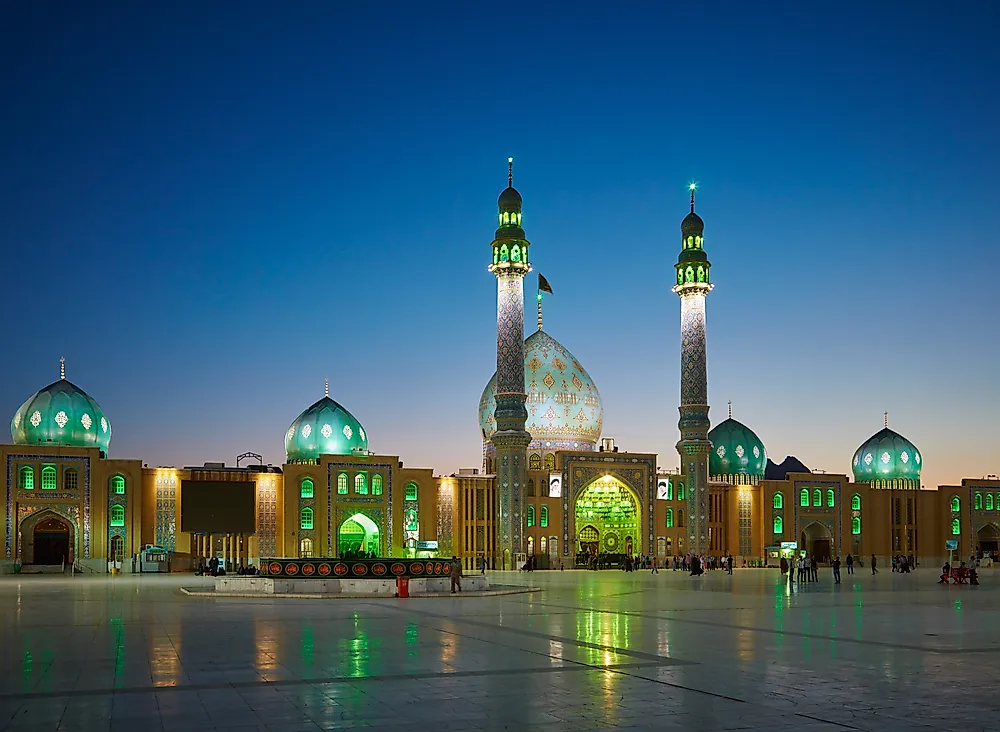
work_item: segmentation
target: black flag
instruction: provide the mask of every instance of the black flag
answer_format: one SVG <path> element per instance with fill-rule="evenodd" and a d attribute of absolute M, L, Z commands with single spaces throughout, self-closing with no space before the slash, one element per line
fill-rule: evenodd
<path fill-rule="evenodd" d="M 550 285 L 544 276 L 540 273 L 538 273 L 538 291 L 553 294 L 553 291 Z"/>

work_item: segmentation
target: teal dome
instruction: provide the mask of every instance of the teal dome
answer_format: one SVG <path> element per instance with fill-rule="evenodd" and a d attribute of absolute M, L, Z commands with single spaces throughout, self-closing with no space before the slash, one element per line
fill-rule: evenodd
<path fill-rule="evenodd" d="M 366 432 L 356 418 L 337 402 L 326 395 L 300 414 L 287 430 L 285 437 L 286 460 L 288 464 L 297 463 L 316 462 L 321 454 L 337 454 L 368 453 L 368 442 Z"/>
<path fill-rule="evenodd" d="M 919 488 L 922 465 L 922 456 L 915 446 L 908 440 L 886 426 L 860 446 L 855 453 L 852 466 L 855 482 L 869 482 L 875 487 L 894 488 Z"/>
<path fill-rule="evenodd" d="M 111 437 L 111 425 L 102 409 L 88 394 L 65 378 L 61 379 L 40 390 L 27 399 L 16 412 L 11 423 L 11 433 L 14 443 L 20 445 L 46 444 L 77 447 L 98 447 L 107 455 Z"/>
<path fill-rule="evenodd" d="M 533 439 L 529 449 L 593 449 L 601 435 L 603 419 L 603 408 L 598 390 L 592 379 L 576 358 L 561 344 L 541 329 L 525 339 L 525 385 L 527 394 L 526 407 L 528 414 L 526 429 Z M 496 376 L 495 372 L 482 393 L 479 409 L 479 422 L 484 441 L 489 443 L 496 428 L 494 415 L 496 407 Z"/>
<path fill-rule="evenodd" d="M 730 417 L 715 427 L 707 435 L 713 446 L 709 461 L 709 473 L 712 478 L 719 478 L 731 482 L 756 484 L 764 475 L 767 462 L 767 456 L 763 443 L 751 429 Z M 730 480 L 732 476 L 737 476 L 736 481 Z"/>

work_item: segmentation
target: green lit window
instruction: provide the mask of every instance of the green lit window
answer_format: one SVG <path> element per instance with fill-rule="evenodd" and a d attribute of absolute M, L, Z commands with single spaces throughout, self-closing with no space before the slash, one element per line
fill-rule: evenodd
<path fill-rule="evenodd" d="M 337 481 L 337 494 L 344 495 L 348 493 L 348 476 L 346 472 L 342 472 L 338 474 Z"/>
<path fill-rule="evenodd" d="M 540 526 L 544 528 L 549 526 L 548 507 L 543 505 L 540 510 Z"/>
<path fill-rule="evenodd" d="M 124 477 L 120 475 L 116 475 L 111 478 L 110 484 L 111 486 L 111 493 L 117 495 L 125 495 L 126 482 Z"/>
<path fill-rule="evenodd" d="M 686 500 L 686 494 L 685 487 L 684 483 L 679 481 L 677 485 L 677 500 Z M 678 526 L 682 525 L 678 519 Z"/>
<path fill-rule="evenodd" d="M 988 492 L 985 496 L 985 510 L 994 510 L 994 505 L 993 494 Z"/>
<path fill-rule="evenodd" d="M 79 472 L 74 468 L 69 468 L 64 471 L 64 479 L 63 481 L 64 489 L 68 491 L 76 491 L 79 487 Z"/>
<path fill-rule="evenodd" d="M 516 244 L 511 247 L 511 260 L 514 262 L 520 262 L 520 247 Z"/>
<path fill-rule="evenodd" d="M 414 501 L 418 499 L 418 488 L 416 484 L 411 482 L 406 485 L 405 490 L 405 500 Z"/>
<path fill-rule="evenodd" d="M 372 476 L 372 494 L 380 497 L 383 493 L 383 479 L 381 474 L 376 474 Z"/>
<path fill-rule="evenodd" d="M 684 515 L 683 510 L 678 509 L 677 513 L 676 526 L 680 528 L 684 528 Z"/>
<path fill-rule="evenodd" d="M 666 511 L 666 528 L 674 528 L 674 513 L 673 509 L 669 508 Z"/>
<path fill-rule="evenodd" d="M 536 453 L 529 456 L 529 470 L 540 470 L 542 467 L 542 460 L 541 455 Z"/>
<path fill-rule="evenodd" d="M 860 517 L 852 517 L 852 534 L 857 535 L 861 535 L 861 521 Z"/>
<path fill-rule="evenodd" d="M 817 488 L 813 492 L 813 507 L 822 507 L 823 498 L 821 489 Z"/>
<path fill-rule="evenodd" d="M 773 509 L 783 509 L 783 495 L 781 492 L 777 492 L 773 498 Z"/>
<path fill-rule="evenodd" d="M 302 508 L 300 514 L 300 529 L 307 530 L 313 529 L 314 521 L 314 514 L 313 509 L 306 507 L 308 508 Z"/>
<path fill-rule="evenodd" d="M 509 261 L 509 256 L 507 244 L 503 244 L 500 249 L 500 261 L 503 262 Z"/>
<path fill-rule="evenodd" d="M 974 510 L 983 510 L 983 497 L 981 493 L 977 492 L 974 497 Z M 43 488 L 44 486 L 44 468 L 43 470 Z"/>
<path fill-rule="evenodd" d="M 419 526 L 418 521 L 418 513 L 416 509 L 410 508 L 405 511 L 404 516 L 404 529 L 407 531 L 417 531 Z"/>
<path fill-rule="evenodd" d="M 961 535 L 961 524 L 960 519 L 956 518 L 952 522 L 952 527 L 951 529 L 952 535 Z"/>
<path fill-rule="evenodd" d="M 306 478 L 301 481 L 300 488 L 300 497 L 303 499 L 310 499 L 314 498 L 314 484 L 313 480 L 309 478 Z"/>
<path fill-rule="evenodd" d="M 34 469 L 30 466 L 23 466 L 19 469 L 18 476 L 18 487 L 23 490 L 34 490 Z"/>
<path fill-rule="evenodd" d="M 775 516 L 773 522 L 773 534 L 783 534 L 783 520 L 781 516 Z"/>
<path fill-rule="evenodd" d="M 809 493 L 808 489 L 803 488 L 800 493 L 800 507 L 809 507 Z"/>
<path fill-rule="evenodd" d="M 835 507 L 835 491 L 832 489 L 827 489 L 826 494 L 826 499 L 827 507 L 831 508 Z"/>
<path fill-rule="evenodd" d="M 673 482 L 668 479 L 666 489 L 666 500 L 673 500 L 674 496 L 674 491 Z"/>
<path fill-rule="evenodd" d="M 57 487 L 57 472 L 54 465 L 43 465 L 41 472 L 41 488 L 44 490 L 55 490 Z"/>
<path fill-rule="evenodd" d="M 960 512 L 961 508 L 960 507 L 960 501 L 959 497 L 955 496 L 951 498 L 951 512 Z"/>
<path fill-rule="evenodd" d="M 549 454 L 545 455 L 544 460 L 544 467 L 549 470 L 554 469 L 555 465 L 555 459 L 554 454 Z"/>
<path fill-rule="evenodd" d="M 355 494 L 366 495 L 368 494 L 367 475 L 363 472 L 360 472 L 355 475 L 354 484 Z"/>
<path fill-rule="evenodd" d="M 851 501 L 851 511 L 861 511 L 861 497 L 857 494 L 853 494 Z"/>
<path fill-rule="evenodd" d="M 113 505 L 110 510 L 110 525 L 113 527 L 123 527 L 125 524 L 125 508 L 120 505 Z"/>
<path fill-rule="evenodd" d="M 533 505 L 529 505 L 527 508 L 527 527 L 534 527 L 535 523 L 535 509 Z"/>

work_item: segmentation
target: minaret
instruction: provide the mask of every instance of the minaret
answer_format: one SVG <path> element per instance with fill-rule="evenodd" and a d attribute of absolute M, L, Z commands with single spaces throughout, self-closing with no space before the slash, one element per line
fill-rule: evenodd
<path fill-rule="evenodd" d="M 690 212 L 681 223 L 682 247 L 676 266 L 676 284 L 673 289 L 681 298 L 681 396 L 679 428 L 680 440 L 677 444 L 681 468 L 687 488 L 687 525 L 688 543 L 685 552 L 708 553 L 708 471 L 709 455 L 712 445 L 708 438 L 710 424 L 707 396 L 706 341 L 706 296 L 713 288 L 709 277 L 710 264 L 703 248 L 704 221 L 695 213 L 695 183 L 690 187 Z"/>
<path fill-rule="evenodd" d="M 521 226 L 522 198 L 512 185 L 512 158 L 509 157 L 508 186 L 498 198 L 499 225 L 492 243 L 492 262 L 488 269 L 497 277 L 497 332 L 496 431 L 491 438 L 495 449 L 496 478 L 499 495 L 499 526 L 498 548 L 505 568 L 512 569 L 514 556 L 524 551 L 522 519 L 526 481 L 527 447 L 531 438 L 525 427 L 527 417 L 524 375 L 524 312 L 523 279 L 530 270 L 528 259 L 529 243 Z"/>

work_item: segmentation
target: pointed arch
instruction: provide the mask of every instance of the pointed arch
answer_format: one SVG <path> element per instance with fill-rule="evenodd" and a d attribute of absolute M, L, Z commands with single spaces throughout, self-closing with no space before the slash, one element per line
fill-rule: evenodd
<path fill-rule="evenodd" d="M 312 508 L 306 507 L 301 509 L 300 516 L 300 529 L 305 530 L 310 530 L 314 528 L 314 512 Z"/>
<path fill-rule="evenodd" d="M 778 535 L 783 534 L 783 518 L 780 516 L 775 516 L 773 522 L 773 533 Z"/>
<path fill-rule="evenodd" d="M 672 508 L 668 508 L 666 511 L 666 528 L 674 528 L 674 512 Z"/>
<path fill-rule="evenodd" d="M 35 485 L 34 476 L 34 470 L 32 466 L 23 465 L 18 469 L 18 488 L 22 490 L 33 490 Z"/>
<path fill-rule="evenodd" d="M 951 498 L 951 511 L 957 513 L 961 512 L 961 503 L 960 498 L 956 495 Z"/>
<path fill-rule="evenodd" d="M 853 494 L 851 501 L 851 511 L 861 511 L 861 498 L 859 494 Z"/>
<path fill-rule="evenodd" d="M 803 488 L 800 493 L 800 507 L 809 507 L 809 491 L 807 488 Z"/>
<path fill-rule="evenodd" d="M 783 494 L 779 491 L 774 494 L 773 501 L 773 509 L 783 509 Z"/>

